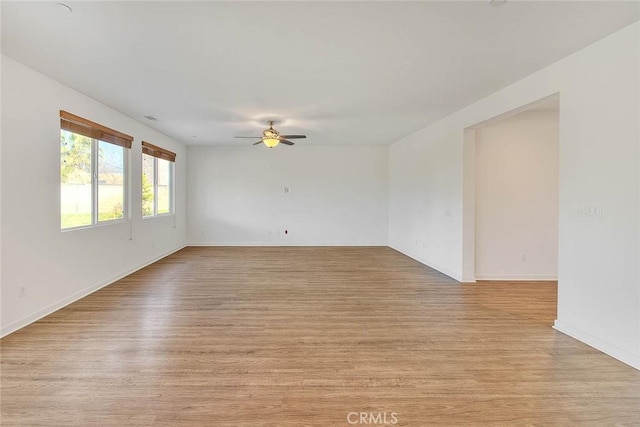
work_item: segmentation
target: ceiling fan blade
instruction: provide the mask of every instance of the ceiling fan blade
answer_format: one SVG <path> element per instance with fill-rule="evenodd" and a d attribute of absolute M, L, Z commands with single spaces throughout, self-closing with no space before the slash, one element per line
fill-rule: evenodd
<path fill-rule="evenodd" d="M 281 139 L 280 142 L 281 143 L 287 145 L 294 145 L 294 143 L 285 139 Z"/>
<path fill-rule="evenodd" d="M 234 138 L 249 138 L 254 139 L 263 138 L 261 137 L 257 137 L 241 136 L 234 136 Z"/>
<path fill-rule="evenodd" d="M 263 143 L 263 141 L 261 140 L 252 144 L 253 145 L 257 145 Z"/>
<path fill-rule="evenodd" d="M 285 139 L 299 139 L 306 138 L 306 135 L 281 135 L 279 136 Z"/>

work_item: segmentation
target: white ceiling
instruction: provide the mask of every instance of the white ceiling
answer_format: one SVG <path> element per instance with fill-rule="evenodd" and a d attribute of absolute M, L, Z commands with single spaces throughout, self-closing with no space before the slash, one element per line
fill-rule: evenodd
<path fill-rule="evenodd" d="M 640 19 L 640 2 L 537 2 L 510 1 L 500 7 L 490 6 L 488 0 L 469 2 L 264 2 L 65 2 L 73 8 L 72 14 L 54 2 L 2 2 L 2 52 L 186 144 L 241 145 L 251 141 L 234 139 L 233 135 L 259 135 L 266 119 L 277 119 L 282 133 L 306 133 L 309 137 L 298 144 L 389 144 L 615 31 Z M 145 114 L 159 118 L 155 123 L 145 120 Z"/>

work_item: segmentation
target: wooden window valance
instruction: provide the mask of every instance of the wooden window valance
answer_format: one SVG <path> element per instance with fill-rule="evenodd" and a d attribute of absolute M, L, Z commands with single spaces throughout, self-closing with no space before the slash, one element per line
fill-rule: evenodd
<path fill-rule="evenodd" d="M 132 145 L 133 137 L 83 118 L 62 110 L 60 110 L 60 128 L 64 130 L 82 135 L 91 138 L 107 142 L 130 149 Z"/>
<path fill-rule="evenodd" d="M 176 157 L 176 153 L 170 151 L 154 145 L 149 143 L 145 141 L 142 141 L 142 152 L 145 154 L 150 155 L 155 157 L 173 162 L 175 162 Z"/>

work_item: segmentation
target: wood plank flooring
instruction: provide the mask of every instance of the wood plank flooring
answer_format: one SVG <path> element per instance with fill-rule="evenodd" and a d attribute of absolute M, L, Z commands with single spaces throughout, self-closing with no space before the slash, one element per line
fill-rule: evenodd
<path fill-rule="evenodd" d="M 557 291 L 554 283 L 486 283 L 463 285 L 388 248 L 186 248 L 1 340 L 1 425 L 50 425 L 107 426 L 135 425 L 272 426 L 335 426 L 366 425 L 350 412 L 374 413 L 367 421 L 392 422 L 404 426 L 524 425 L 565 426 L 640 425 L 640 372 L 552 329 Z"/>

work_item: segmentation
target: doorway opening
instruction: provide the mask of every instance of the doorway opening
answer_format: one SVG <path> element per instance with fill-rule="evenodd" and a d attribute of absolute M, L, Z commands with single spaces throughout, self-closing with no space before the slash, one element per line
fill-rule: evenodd
<path fill-rule="evenodd" d="M 463 274 L 464 282 L 484 281 L 508 283 L 513 282 L 540 282 L 540 286 L 557 286 L 558 273 L 559 173 L 559 96 L 556 94 L 465 129 L 464 228 L 465 232 Z M 554 297 L 558 296 L 555 287 Z"/>

